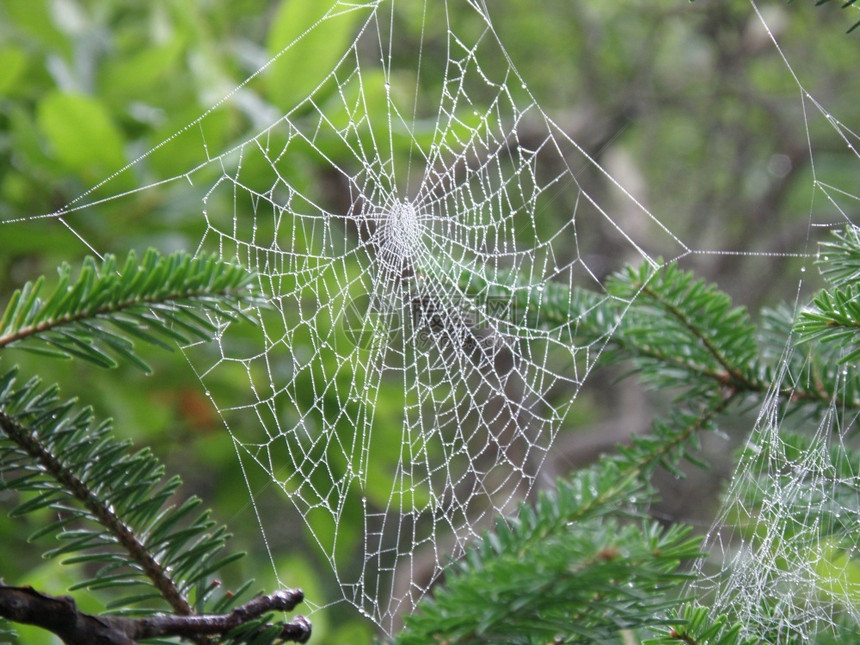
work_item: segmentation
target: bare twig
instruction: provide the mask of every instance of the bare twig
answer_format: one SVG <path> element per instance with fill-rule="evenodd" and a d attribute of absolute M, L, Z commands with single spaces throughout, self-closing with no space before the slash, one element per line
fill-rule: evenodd
<path fill-rule="evenodd" d="M 197 638 L 208 635 L 222 635 L 271 611 L 290 611 L 303 600 L 303 592 L 297 589 L 280 590 L 268 595 L 256 597 L 227 614 L 213 615 L 168 615 L 160 614 L 135 618 L 130 617 L 90 615 L 80 611 L 72 598 L 48 596 L 29 587 L 6 586 L 0 583 L 0 616 L 14 622 L 38 626 L 57 635 L 68 645 L 134 645 L 139 639 L 176 636 L 187 638 Z M 286 642 L 306 643 L 311 636 L 311 624 L 304 616 L 297 616 L 292 621 L 282 625 L 281 639 Z"/>

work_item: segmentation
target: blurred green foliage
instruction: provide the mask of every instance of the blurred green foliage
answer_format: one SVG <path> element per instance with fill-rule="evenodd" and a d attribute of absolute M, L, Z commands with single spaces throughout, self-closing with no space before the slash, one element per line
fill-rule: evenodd
<path fill-rule="evenodd" d="M 0 17 L 0 222 L 0 252 L 0 293 L 7 294 L 33 276 L 95 251 L 197 249 L 205 227 L 201 202 L 212 181 L 157 183 L 194 169 L 209 154 L 246 140 L 288 110 L 302 116 L 301 101 L 345 52 L 367 11 L 346 12 L 313 33 L 304 50 L 290 50 L 239 90 L 244 98 L 185 128 L 318 19 L 328 4 L 313 0 L 248 1 L 3 0 Z M 785 278 L 792 259 L 771 255 L 804 247 L 810 222 L 828 220 L 832 206 L 822 199 L 809 200 L 814 178 L 856 193 L 845 163 L 848 152 L 824 118 L 802 114 L 799 90 L 744 0 L 709 3 L 626 1 L 514 0 L 491 4 L 493 25 L 540 105 L 691 248 L 758 252 L 750 257 L 693 256 L 687 261 L 698 274 L 722 284 L 737 301 L 753 306 L 792 295 L 797 283 Z M 244 466 L 224 422 L 237 436 L 255 432 L 254 421 L 235 414 L 220 420 L 182 356 L 154 353 L 156 378 L 146 378 L 125 367 L 109 375 L 84 366 L 57 365 L 40 371 L 45 380 L 63 383 L 65 396 L 85 394 L 102 415 L 114 416 L 118 432 L 154 449 L 238 533 L 237 544 L 253 553 L 244 563 L 264 589 L 277 587 L 272 562 L 284 584 L 304 587 L 309 601 L 322 606 L 340 600 L 340 591 L 301 520 L 265 473 Z M 842 36 L 840 12 L 771 3 L 766 5 L 788 57 L 811 94 L 848 124 L 860 118 L 860 82 L 855 70 L 856 40 Z M 417 92 L 417 119 L 435 117 L 446 61 L 446 13 L 422 10 L 422 2 L 398 4 L 390 92 L 408 98 Z M 34 528 L 0 518 L 0 544 L 19 558 L 3 560 L 3 578 L 15 582 L 39 565 L 47 592 L 64 591 L 56 563 L 38 564 L 21 538 Z M 294 145 L 284 166 L 294 186 L 314 197 L 329 194 L 326 162 L 311 146 Z M 320 642 L 365 638 L 372 628 L 340 607 L 314 614 L 315 633 Z M 588 258 L 601 278 L 630 259 L 615 241 L 583 225 L 583 240 L 595 255 Z M 237 366 L 233 373 L 223 368 L 207 387 L 220 401 L 245 392 L 250 376 Z M 367 67 L 362 78 L 369 114 L 384 111 L 386 79 L 381 70 Z M 56 217 L 26 219 L 54 213 L 97 186 L 81 203 L 127 192 L 127 196 L 68 214 L 76 236 Z M 398 399 L 393 388 L 375 413 L 391 419 L 391 436 L 378 438 L 382 447 L 399 443 Z M 447 19 L 465 34 L 483 27 L 466 3 L 450 4 Z M 588 191 L 611 203 L 612 188 L 598 172 L 580 167 L 577 177 Z M 560 196 L 543 219 L 546 235 L 570 214 L 574 197 Z M 338 549 L 353 549 L 363 529 L 349 513 L 341 518 Z M 603 416 L 601 395 L 585 392 L 576 426 Z M 344 110 L 349 101 L 331 94 L 323 112 L 337 125 L 361 115 Z M 207 202 L 212 218 L 233 216 L 230 191 L 216 191 Z M 345 166 L 354 162 L 336 137 L 315 142 L 318 149 Z M 271 166 L 250 164 L 242 170 L 250 185 L 273 186 Z M 387 501 L 384 479 L 370 480 L 368 494 Z M 424 61 L 420 78 L 396 60 L 414 61 L 420 49 Z M 376 121 L 360 134 L 385 141 L 384 123 Z M 482 60 L 490 74 L 503 72 L 506 61 Z M 417 128 L 416 141 L 429 146 L 434 132 Z M 249 326 L 236 337 L 250 341 L 258 331 Z M 627 225 L 631 216 L 620 207 L 614 216 Z M 333 372 L 320 366 L 309 383 Z M 266 517 L 265 543 L 256 516 Z M 392 132 L 393 146 L 409 145 Z M 113 174 L 152 151 L 126 172 Z M 176 133 L 182 133 L 168 145 L 153 149 Z M 810 144 L 815 149 L 815 175 L 810 162 Z M 343 368 L 334 378 L 354 378 Z M 22 355 L 25 373 L 34 364 Z M 243 481 L 256 493 L 252 503 Z M 284 483 L 298 474 L 283 472 Z M 308 342 L 298 332 L 292 342 Z"/>

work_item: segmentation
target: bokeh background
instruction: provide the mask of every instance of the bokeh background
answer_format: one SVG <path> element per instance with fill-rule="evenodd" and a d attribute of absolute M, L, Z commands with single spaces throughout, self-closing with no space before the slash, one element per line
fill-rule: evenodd
<path fill-rule="evenodd" d="M 747 0 L 618 0 L 512 0 L 487 3 L 497 32 L 536 99 L 560 126 L 690 248 L 738 253 L 693 254 L 681 263 L 716 284 L 753 311 L 802 298 L 817 286 L 811 270 L 799 288 L 800 269 L 812 260 L 791 254 L 814 253 L 818 230 L 809 223 L 836 222 L 835 209 L 816 188 L 816 178 L 847 192 L 843 207 L 856 209 L 855 157 L 828 122 L 804 97 Z M 288 43 L 286 20 L 314 20 L 328 7 L 318 0 L 157 0 L 141 3 L 113 0 L 3 0 L 0 9 L 0 305 L 29 278 L 52 271 L 62 261 L 77 263 L 91 250 L 55 218 L 32 218 L 56 211 L 196 118 Z M 152 448 L 185 482 L 184 492 L 199 494 L 234 531 L 233 547 L 250 553 L 231 573 L 236 580 L 254 576 L 260 589 L 274 589 L 278 580 L 303 588 L 313 604 L 324 607 L 341 599 L 338 587 L 298 516 L 262 473 L 249 475 L 258 512 L 265 518 L 269 557 L 230 437 L 181 353 L 149 352 L 153 377 L 126 368 L 110 374 L 85 365 L 40 361 L 21 354 L 23 374 L 38 373 L 115 420 L 117 433 Z M 860 121 L 860 81 L 856 69 L 858 34 L 845 35 L 851 18 L 834 3 L 815 9 L 812 2 L 765 0 L 757 3 L 808 93 L 846 125 Z M 73 218 L 80 237 L 100 252 L 196 250 L 201 235 L 203 187 L 177 181 L 83 210 Z M 632 433 L 646 432 L 654 410 L 668 404 L 612 371 L 597 371 L 583 390 L 545 465 L 542 483 L 590 461 Z M 248 138 L 312 90 L 318 68 L 303 63 L 242 87 L 242 99 L 206 122 L 206 142 L 215 151 Z M 681 484 L 666 477 L 658 518 L 686 520 L 706 530 L 731 465 L 731 452 L 749 428 L 749 419 L 739 418 L 705 445 L 713 468 Z M 39 559 L 40 548 L 25 541 L 41 518 L 12 519 L 0 514 L 0 578 L 58 594 L 76 579 L 74 568 Z M 421 50 L 428 66 L 417 100 L 435 106 L 441 89 L 446 23 L 422 25 L 422 2 L 400 2 L 394 17 L 397 56 L 412 62 Z M 134 189 L 189 170 L 201 161 L 199 147 L 176 143 L 92 194 L 95 199 Z M 375 627 L 341 602 L 313 614 L 315 642 L 369 642 Z M 336 202 L 338 185 L 316 155 L 291 160 L 296 184 Z M 602 277 L 632 258 L 595 231 L 588 264 Z M 577 178 L 587 192 L 612 205 L 605 177 L 584 166 Z M 475 12 L 465 3 L 447 2 L 451 23 L 467 30 Z M 619 202 L 611 215 L 627 230 L 635 230 L 640 213 Z M 328 34 L 324 51 L 342 52 L 353 42 L 353 31 Z M 562 201 L 544 223 L 548 230 L 567 215 Z M 216 388 L 247 387 L 224 371 Z M 341 526 L 342 539 L 360 540 L 361 526 Z M 101 598 L 79 598 L 86 609 L 97 610 Z M 50 642 L 35 632 L 26 632 L 27 643 Z M 0 492 L 0 506 L 11 507 L 14 500 Z M 241 434 L 241 415 L 229 422 Z"/>

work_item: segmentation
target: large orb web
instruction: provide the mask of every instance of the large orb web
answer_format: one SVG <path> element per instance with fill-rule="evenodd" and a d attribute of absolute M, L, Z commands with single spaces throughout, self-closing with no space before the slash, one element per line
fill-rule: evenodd
<path fill-rule="evenodd" d="M 188 354 L 204 386 L 230 372 L 236 390 L 224 397 L 212 386 L 209 394 L 223 416 L 246 468 L 260 469 L 285 492 L 333 570 L 345 598 L 387 630 L 427 592 L 432 581 L 497 514 L 511 512 L 528 493 L 582 383 L 603 348 L 602 339 L 577 344 L 577 319 L 550 313 L 569 310 L 574 288 L 597 290 L 607 271 L 629 261 L 656 263 L 655 256 L 678 257 L 689 250 L 542 110 L 509 58 L 481 2 L 471 3 L 454 24 L 445 2 L 424 4 L 418 53 L 400 55 L 398 8 L 387 2 L 362 6 L 338 2 L 319 25 L 353 11 L 362 15 L 355 40 L 329 74 L 287 114 L 249 140 L 204 164 L 219 173 L 202 201 L 206 227 L 199 249 L 213 249 L 258 271 L 271 308 L 255 312 L 259 327 L 252 337 L 228 330 L 219 337 L 220 359 L 209 365 Z M 606 204 L 626 203 L 623 221 Z"/>

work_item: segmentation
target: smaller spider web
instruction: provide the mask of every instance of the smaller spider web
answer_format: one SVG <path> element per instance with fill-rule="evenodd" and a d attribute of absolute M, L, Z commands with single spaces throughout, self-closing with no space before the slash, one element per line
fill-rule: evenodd
<path fill-rule="evenodd" d="M 776 345 L 768 331 L 776 330 L 775 338 L 788 336 L 795 313 L 786 308 L 766 312 L 760 343 L 777 369 L 725 496 L 722 509 L 707 537 L 708 556 L 697 565 L 695 582 L 689 586 L 692 596 L 712 602 L 712 614 L 725 613 L 742 624 L 744 636 L 774 643 L 815 642 L 820 637 L 838 639 L 855 631 L 860 621 L 860 570 L 857 565 L 860 518 L 860 463 L 856 462 L 857 409 L 860 386 L 856 364 L 840 362 L 839 353 L 832 355 L 833 387 L 818 392 L 827 405 L 816 416 L 796 411 L 795 393 L 821 382 L 802 345 L 796 346 L 791 337 L 787 346 Z M 855 226 L 860 195 L 847 189 L 843 166 L 834 174 L 821 140 L 848 150 L 853 179 L 857 176 L 860 136 L 809 92 L 774 35 L 756 2 L 750 3 L 799 90 L 799 101 L 806 129 L 811 172 L 810 230 Z M 821 129 L 831 132 L 828 139 L 820 137 Z M 799 303 L 807 298 L 799 288 Z"/>
<path fill-rule="evenodd" d="M 847 382 L 856 378 L 847 367 L 837 397 L 809 438 L 791 433 L 780 389 L 793 389 L 792 379 L 803 370 L 803 358 L 786 357 L 783 371 L 763 407 L 727 494 L 723 509 L 707 539 L 720 573 L 707 575 L 709 560 L 701 562 L 693 589 L 697 597 L 713 598 L 713 613 L 726 613 L 740 621 L 747 636 L 763 638 L 765 642 L 805 642 L 825 633 L 839 634 L 838 624 L 857 625 L 860 621 L 857 600 L 860 589 L 856 571 L 857 529 L 860 524 L 860 465 L 849 458 L 852 435 L 856 434 L 856 418 L 840 424 L 839 397 L 857 390 Z"/>

